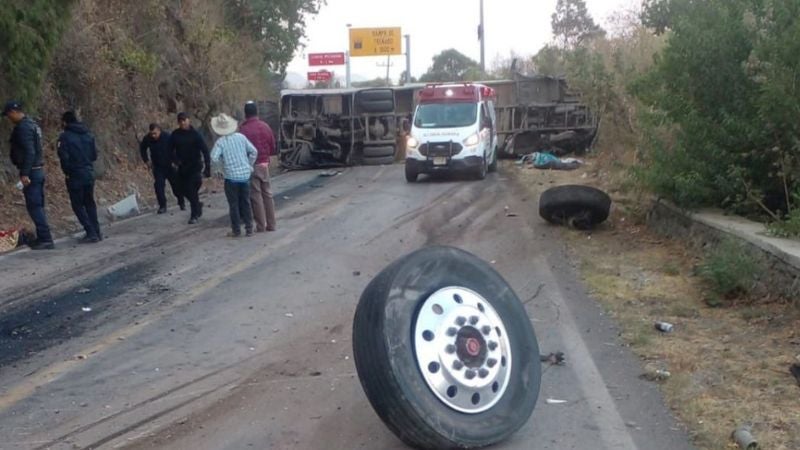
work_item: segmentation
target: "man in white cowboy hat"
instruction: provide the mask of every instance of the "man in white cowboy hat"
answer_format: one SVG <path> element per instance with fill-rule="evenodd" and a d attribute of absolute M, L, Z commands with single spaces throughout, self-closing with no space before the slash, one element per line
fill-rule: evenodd
<path fill-rule="evenodd" d="M 228 201 L 232 231 L 228 236 L 237 237 L 241 235 L 241 222 L 244 221 L 246 235 L 251 236 L 253 232 L 253 219 L 249 196 L 250 179 L 257 156 L 257 150 L 244 135 L 236 132 L 238 125 L 235 119 L 223 113 L 211 119 L 211 128 L 219 136 L 211 152 L 211 160 L 218 165 L 221 161 L 223 171 L 226 197 Z"/>

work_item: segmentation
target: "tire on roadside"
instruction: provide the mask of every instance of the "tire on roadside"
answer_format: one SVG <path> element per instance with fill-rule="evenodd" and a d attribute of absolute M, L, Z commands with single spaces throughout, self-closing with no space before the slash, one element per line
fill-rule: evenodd
<path fill-rule="evenodd" d="M 390 165 L 394 163 L 394 155 L 389 155 L 391 156 L 373 157 L 364 156 L 362 159 L 362 164 L 369 166 L 386 165 Z"/>
<path fill-rule="evenodd" d="M 353 329 L 354 360 L 362 386 L 372 406 L 388 428 L 409 446 L 426 449 L 483 447 L 505 440 L 528 421 L 538 398 L 541 376 L 538 343 L 526 311 L 514 292 L 498 273 L 486 263 L 469 253 L 450 247 L 428 247 L 401 258 L 375 277 L 362 294 L 355 315 Z M 466 380 L 466 372 L 459 372 L 447 357 L 460 358 L 464 347 L 487 359 L 481 369 L 486 368 L 492 358 L 495 370 L 483 380 L 478 366 L 461 366 L 464 370 L 479 370 L 472 378 L 477 383 L 490 383 L 485 391 L 450 380 L 436 390 L 429 378 L 454 373 Z M 471 331 L 486 337 L 482 345 L 464 344 L 462 333 L 473 324 L 473 317 L 479 317 Z M 451 330 L 459 323 L 464 324 L 453 338 Z M 439 361 L 431 360 L 430 354 L 444 355 Z M 450 341 L 460 346 L 449 353 Z M 499 323 L 496 328 L 481 325 Z"/>
<path fill-rule="evenodd" d="M 382 145 L 378 146 L 363 146 L 363 155 L 366 157 L 379 157 L 394 156 L 396 150 L 394 145 Z"/>
<path fill-rule="evenodd" d="M 539 200 L 539 213 L 542 218 L 551 223 L 570 226 L 582 230 L 589 229 L 605 221 L 609 215 L 611 203 L 611 199 L 605 192 L 589 186 L 575 185 L 565 185 L 551 188 L 542 193 Z"/>
<path fill-rule="evenodd" d="M 492 161 L 489 165 L 488 168 L 488 172 L 493 173 L 497 171 L 498 159 L 498 153 L 497 149 L 495 149 Z"/>

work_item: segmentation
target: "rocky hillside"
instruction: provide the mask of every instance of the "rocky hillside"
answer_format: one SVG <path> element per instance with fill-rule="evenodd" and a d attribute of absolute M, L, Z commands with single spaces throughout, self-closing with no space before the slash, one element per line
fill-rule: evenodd
<path fill-rule="evenodd" d="M 0 48 L 5 59 L 0 64 L 0 97 L 22 99 L 40 123 L 46 136 L 48 210 L 52 221 L 63 230 L 71 219 L 62 177 L 57 168 L 55 141 L 60 131 L 59 116 L 65 109 L 75 109 L 96 135 L 101 154 L 96 168 L 99 176 L 97 196 L 105 203 L 111 203 L 136 190 L 147 200 L 152 190 L 149 175 L 138 159 L 138 142 L 151 122 L 159 122 L 166 128 L 174 127 L 176 112 L 187 111 L 207 137 L 209 117 L 219 112 L 237 114 L 244 100 L 270 98 L 277 93 L 282 73 L 304 33 L 304 17 L 317 11 L 320 0 L 284 0 L 277 2 L 262 0 L 138 0 L 10 0 L 0 13 Z M 0 126 L 0 145 L 4 149 L 0 164 L 0 230 L 28 223 L 21 194 L 14 188 L 16 173 L 7 157 L 10 126 L 6 121 Z"/>

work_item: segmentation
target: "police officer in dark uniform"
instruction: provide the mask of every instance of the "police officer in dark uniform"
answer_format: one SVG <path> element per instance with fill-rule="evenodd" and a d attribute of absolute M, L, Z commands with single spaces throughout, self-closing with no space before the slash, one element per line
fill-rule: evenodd
<path fill-rule="evenodd" d="M 84 243 L 96 243 L 102 240 L 102 236 L 97 215 L 97 209 L 94 197 L 94 163 L 97 159 L 97 151 L 94 137 L 83 123 L 79 122 L 76 113 L 72 111 L 66 111 L 62 116 L 62 125 L 64 130 L 59 137 L 57 150 L 62 170 L 65 176 L 66 184 L 72 208 L 82 226 L 86 234 L 79 242 Z"/>
<path fill-rule="evenodd" d="M 1 113 L 15 125 L 10 138 L 10 159 L 19 171 L 19 180 L 22 185 L 27 210 L 36 228 L 36 240 L 30 245 L 33 250 L 54 249 L 54 243 L 46 217 L 44 188 L 45 178 L 42 145 L 42 133 L 40 127 L 24 113 L 20 102 L 12 100 L 6 103 Z"/>
<path fill-rule="evenodd" d="M 154 178 L 154 187 L 159 207 L 157 214 L 164 214 L 167 210 L 167 201 L 165 191 L 166 180 L 168 182 L 181 210 L 185 210 L 185 203 L 176 171 L 172 165 L 173 161 L 170 145 L 170 133 L 162 130 L 158 124 L 152 122 L 149 126 L 149 132 L 142 140 L 140 146 L 141 159 L 151 168 Z"/>

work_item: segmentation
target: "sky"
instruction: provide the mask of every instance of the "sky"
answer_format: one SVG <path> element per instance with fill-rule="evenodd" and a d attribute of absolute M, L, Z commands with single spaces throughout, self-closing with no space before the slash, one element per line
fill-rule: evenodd
<path fill-rule="evenodd" d="M 304 75 L 310 70 L 318 70 L 322 67 L 308 68 L 307 53 L 328 52 L 344 52 L 348 46 L 347 23 L 355 28 L 384 27 L 401 27 L 402 33 L 411 35 L 411 74 L 417 78 L 427 70 L 434 55 L 445 49 L 454 48 L 479 62 L 480 46 L 477 36 L 479 17 L 479 0 L 327 0 L 319 14 L 308 20 L 305 40 L 306 48 L 299 50 L 287 70 Z M 525 56 L 533 55 L 551 39 L 550 18 L 555 9 L 556 0 L 484 0 L 485 41 L 487 70 L 498 57 L 507 57 L 512 53 Z M 386 57 L 362 57 L 351 59 L 353 80 L 386 77 Z M 594 20 L 604 26 L 610 14 L 635 4 L 638 0 L 584 0 Z M 396 80 L 405 68 L 405 55 L 391 56 L 390 76 Z M 332 66 L 325 68 L 344 78 L 345 66 Z"/>

